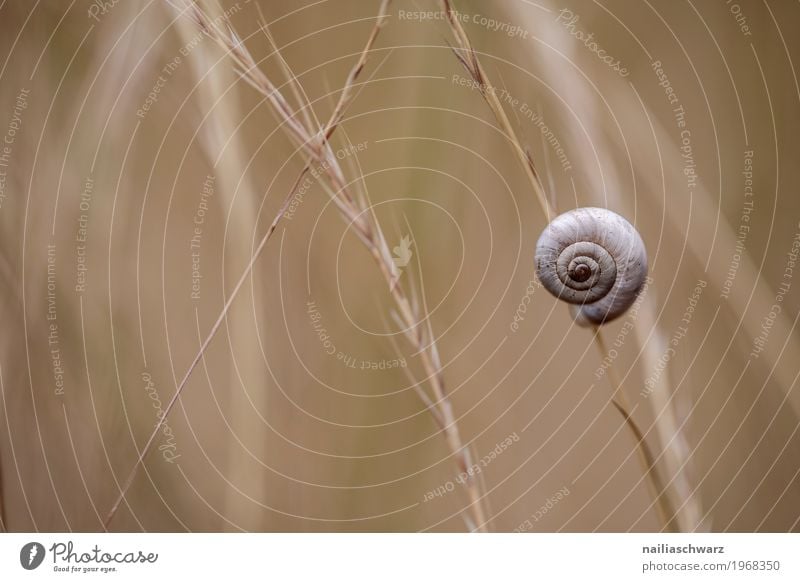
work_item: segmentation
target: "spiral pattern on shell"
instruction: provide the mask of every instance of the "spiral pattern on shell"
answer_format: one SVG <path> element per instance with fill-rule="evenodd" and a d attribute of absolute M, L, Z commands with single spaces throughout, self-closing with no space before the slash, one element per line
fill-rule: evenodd
<path fill-rule="evenodd" d="M 560 215 L 550 222 L 537 241 L 535 259 L 537 276 L 544 287 L 555 296 L 573 305 L 572 313 L 578 325 L 598 325 L 610 321 L 624 313 L 635 301 L 647 277 L 647 256 L 643 241 L 634 227 L 623 217 L 607 209 L 586 207 L 573 210 Z"/>

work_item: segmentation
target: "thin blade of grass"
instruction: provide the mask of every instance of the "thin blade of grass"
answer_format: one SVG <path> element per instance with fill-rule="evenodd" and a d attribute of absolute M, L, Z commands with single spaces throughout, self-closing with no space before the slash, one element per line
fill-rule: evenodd
<path fill-rule="evenodd" d="M 103 522 L 103 526 L 106 530 L 117 513 L 139 470 L 174 406 L 177 402 L 194 370 L 203 357 L 205 353 L 225 319 L 240 290 L 251 273 L 256 262 L 287 210 L 296 190 L 312 166 L 312 160 L 309 160 L 290 189 L 278 212 L 253 253 L 248 264 L 224 305 L 222 310 L 174 393 L 141 451 L 134 466 L 125 481 L 115 501 Z M 271 102 L 277 108 L 283 110 L 288 106 L 278 91 L 256 66 L 254 62 L 235 34 L 226 36 L 193 1 L 192 4 L 191 19 L 200 29 L 215 40 L 249 76 L 246 78 L 255 89 L 266 96 L 271 95 Z M 367 54 L 377 38 L 377 33 L 383 25 L 384 19 L 381 17 L 369 38 L 366 46 L 348 77 L 348 84 L 353 84 L 363 69 Z M 333 115 L 326 125 L 324 133 L 327 139 L 339 125 Z M 334 113 L 340 119 L 345 108 L 350 104 L 350 100 L 344 100 L 344 93 Z M 387 11 L 390 0 L 384 0 L 381 6 L 381 11 Z M 289 134 L 298 130 L 290 125 Z M 299 134 L 301 138 L 305 135 L 301 130 Z"/>

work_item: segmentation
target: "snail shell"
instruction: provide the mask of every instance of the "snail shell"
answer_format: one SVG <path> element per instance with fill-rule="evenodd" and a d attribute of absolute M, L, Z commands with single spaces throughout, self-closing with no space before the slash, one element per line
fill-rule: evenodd
<path fill-rule="evenodd" d="M 647 256 L 643 241 L 634 227 L 623 217 L 607 209 L 586 207 L 572 210 L 558 216 L 548 224 L 537 242 L 535 258 L 537 276 L 544 287 L 555 296 L 571 304 L 573 317 L 580 326 L 598 325 L 610 321 L 624 313 L 635 301 L 647 278 Z"/>

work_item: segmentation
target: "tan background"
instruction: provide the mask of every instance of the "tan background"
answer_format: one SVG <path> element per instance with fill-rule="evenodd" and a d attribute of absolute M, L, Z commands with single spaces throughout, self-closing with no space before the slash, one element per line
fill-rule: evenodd
<path fill-rule="evenodd" d="M 141 375 L 148 373 L 166 403 L 245 265 L 254 239 L 265 230 L 302 165 L 258 95 L 234 78 L 229 62 L 205 39 L 183 57 L 144 119 L 136 117 L 163 68 L 195 35 L 190 25 L 174 26 L 175 11 L 162 2 L 121 2 L 93 21 L 89 2 L 7 2 L 0 5 L 0 134 L 5 133 L 20 89 L 31 90 L 12 152 L 0 221 L 0 370 L 2 377 L 0 460 L 3 505 L 9 530 L 96 530 L 157 419 Z M 458 10 L 521 26 L 527 37 L 510 37 L 470 21 L 466 25 L 491 77 L 519 102 L 539 111 L 572 163 L 566 172 L 536 126 L 516 109 L 518 129 L 563 211 L 581 205 L 605 205 L 634 221 L 648 246 L 653 282 L 638 315 L 608 325 L 609 345 L 627 322 L 635 323 L 613 363 L 652 446 L 677 500 L 700 510 L 698 529 L 745 531 L 800 530 L 800 459 L 797 321 L 800 287 L 797 271 L 760 356 L 746 363 L 781 282 L 800 218 L 798 43 L 800 8 L 795 2 L 738 2 L 753 34 L 745 36 L 725 2 L 505 2 L 458 2 Z M 629 436 L 609 403 L 609 386 L 594 376 L 601 361 L 589 331 L 573 326 L 565 307 L 537 288 L 518 332 L 509 326 L 533 276 L 533 248 L 545 222 L 521 170 L 478 93 L 451 81 L 465 74 L 447 46 L 451 34 L 442 20 L 411 21 L 397 11 L 438 10 L 436 3 L 398 1 L 360 80 L 365 83 L 336 139 L 338 147 L 365 142 L 363 151 L 342 161 L 352 180 L 361 175 L 392 245 L 410 230 L 415 239 L 413 268 L 421 273 L 461 433 L 480 459 L 515 432 L 520 438 L 482 471 L 494 531 L 515 530 L 565 486 L 570 492 L 532 526 L 535 531 L 652 530 L 658 526 Z M 171 464 L 153 450 L 112 530 L 463 530 L 459 490 L 426 502 L 424 495 L 456 477 L 443 440 L 401 370 L 352 370 L 324 351 L 305 308 L 313 299 L 336 349 L 361 361 L 393 360 L 387 297 L 373 264 L 316 187 L 312 187 L 269 245 L 169 422 L 179 460 Z M 277 43 L 322 120 L 371 28 L 378 2 L 331 0 L 318 3 L 261 1 Z M 650 63 L 659 59 L 685 110 L 699 182 L 687 190 L 674 118 Z M 65 376 L 64 396 L 56 395 L 47 333 L 47 244 L 55 244 L 57 326 Z M 744 253 L 727 300 L 719 296 L 732 263 L 744 199 L 743 166 L 745 149 L 753 149 L 754 207 Z M 638 394 L 679 325 L 697 280 L 707 281 L 689 327 L 650 398 Z M 206 175 L 216 176 L 201 242 L 201 299 L 191 300 L 190 236 Z M 231 21 L 270 75 L 281 75 L 250 4 L 241 1 Z M 556 17 L 565 6 L 631 74 L 623 79 L 568 33 Z M 87 289 L 76 293 L 76 234 L 81 213 L 88 214 Z M 90 210 L 81 212 L 80 197 L 87 177 L 95 179 Z"/>

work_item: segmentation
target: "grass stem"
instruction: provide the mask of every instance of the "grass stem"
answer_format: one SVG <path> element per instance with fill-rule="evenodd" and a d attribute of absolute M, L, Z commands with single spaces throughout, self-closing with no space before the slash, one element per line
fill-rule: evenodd
<path fill-rule="evenodd" d="M 638 457 L 662 527 L 662 531 L 676 532 L 674 517 L 675 513 L 665 487 L 657 470 L 655 458 L 645 438 L 644 434 L 632 416 L 632 410 L 628 402 L 613 365 L 608 368 L 606 376 L 608 377 L 612 393 L 611 403 L 620 414 L 635 440 Z M 595 343 L 599 350 L 601 359 L 607 357 L 607 350 L 600 327 L 595 327 Z"/>

